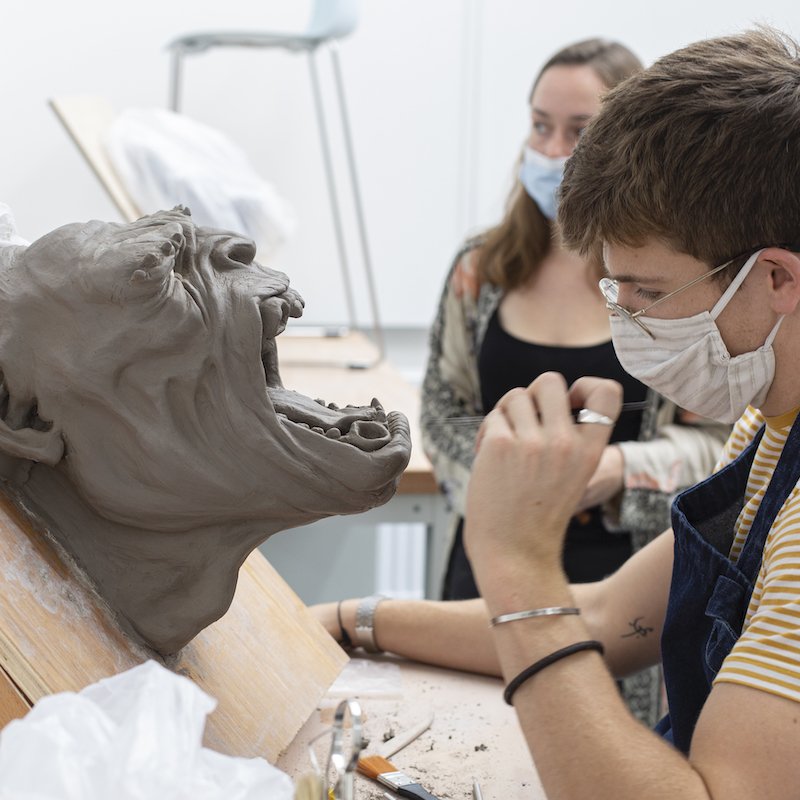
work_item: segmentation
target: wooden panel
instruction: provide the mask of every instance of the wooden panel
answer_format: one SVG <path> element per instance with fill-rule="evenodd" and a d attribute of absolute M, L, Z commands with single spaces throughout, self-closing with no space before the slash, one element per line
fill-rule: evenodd
<path fill-rule="evenodd" d="M 22 717 L 27 713 L 30 708 L 30 704 L 20 692 L 18 688 L 4 670 L 0 667 L 0 728 L 2 728 L 11 721 Z"/>
<path fill-rule="evenodd" d="M 348 659 L 257 550 L 250 556 L 241 571 L 236 597 L 228 614 L 199 635 L 165 665 L 191 677 L 220 703 L 206 725 L 206 743 L 218 751 L 241 756 L 265 756 L 272 761 L 287 746 Z M 73 691 L 152 658 L 163 664 L 165 660 L 124 634 L 103 602 L 67 568 L 47 538 L 34 530 L 6 496 L 0 495 L 0 661 L 15 685 L 32 702 L 53 692 Z"/>
<path fill-rule="evenodd" d="M 51 98 L 50 103 L 53 110 L 99 180 L 125 221 L 134 221 L 142 215 L 115 171 L 105 151 L 104 138 L 115 116 L 115 111 L 110 105 L 98 97 L 86 96 Z"/>

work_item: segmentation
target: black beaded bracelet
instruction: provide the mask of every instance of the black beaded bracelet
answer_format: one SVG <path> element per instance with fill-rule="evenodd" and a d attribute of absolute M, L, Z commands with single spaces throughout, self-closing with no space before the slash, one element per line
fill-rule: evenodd
<path fill-rule="evenodd" d="M 604 654 L 604 648 L 601 642 L 594 640 L 588 640 L 569 645 L 546 656 L 528 667 L 511 680 L 505 689 L 503 695 L 505 702 L 509 705 L 513 705 L 512 700 L 514 694 L 523 683 L 540 671 L 554 663 L 568 656 L 583 651 L 592 650 Z"/>
<path fill-rule="evenodd" d="M 337 605 L 337 619 L 340 631 L 340 641 L 343 647 L 348 648 L 352 648 L 353 646 L 352 640 L 349 634 L 343 625 L 341 614 L 341 606 L 343 601 L 340 600 Z"/>

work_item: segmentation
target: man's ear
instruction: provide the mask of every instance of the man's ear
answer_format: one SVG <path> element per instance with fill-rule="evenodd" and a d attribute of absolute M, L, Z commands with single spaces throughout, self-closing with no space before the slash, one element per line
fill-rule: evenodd
<path fill-rule="evenodd" d="M 44 463 L 49 466 L 54 466 L 61 460 L 64 450 L 64 444 L 60 431 L 54 427 L 46 431 L 42 431 L 31 428 L 13 429 L 0 420 L 0 453 L 32 461 Z"/>
<path fill-rule="evenodd" d="M 785 249 L 774 247 L 763 250 L 758 261 L 765 262 L 770 269 L 770 278 L 772 295 L 771 306 L 775 312 L 784 315 L 789 315 L 794 313 L 800 305 L 800 255 Z"/>

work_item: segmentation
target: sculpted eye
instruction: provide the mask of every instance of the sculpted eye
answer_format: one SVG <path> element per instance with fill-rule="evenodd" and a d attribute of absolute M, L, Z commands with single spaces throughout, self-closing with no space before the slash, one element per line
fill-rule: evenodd
<path fill-rule="evenodd" d="M 249 266 L 254 260 L 256 252 L 256 248 L 253 242 L 247 241 L 240 241 L 233 245 L 228 252 L 228 258 L 232 261 L 236 262 L 245 266 Z"/>
<path fill-rule="evenodd" d="M 214 267 L 220 270 L 228 270 L 237 269 L 243 267 L 248 267 L 253 263 L 256 253 L 256 248 L 254 243 L 249 240 L 236 238 L 229 241 L 214 250 L 211 257 Z"/>

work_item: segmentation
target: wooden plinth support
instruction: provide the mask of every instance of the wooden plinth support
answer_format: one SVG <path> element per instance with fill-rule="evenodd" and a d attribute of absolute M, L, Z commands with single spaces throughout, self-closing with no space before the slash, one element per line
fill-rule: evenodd
<path fill-rule="evenodd" d="M 263 756 L 272 762 L 286 748 L 348 660 L 346 656 L 310 614 L 299 599 L 257 550 L 249 557 L 241 571 L 235 599 L 227 615 L 206 629 L 166 665 L 190 678 L 219 701 L 206 726 L 205 745 L 221 752 L 246 757 Z M 151 657 L 164 664 L 164 659 L 123 634 L 102 602 L 67 569 L 46 537 L 34 530 L 6 496 L 0 494 L 0 724 L 25 714 L 29 705 L 49 693 L 78 690 L 89 684 L 132 667 Z"/>

